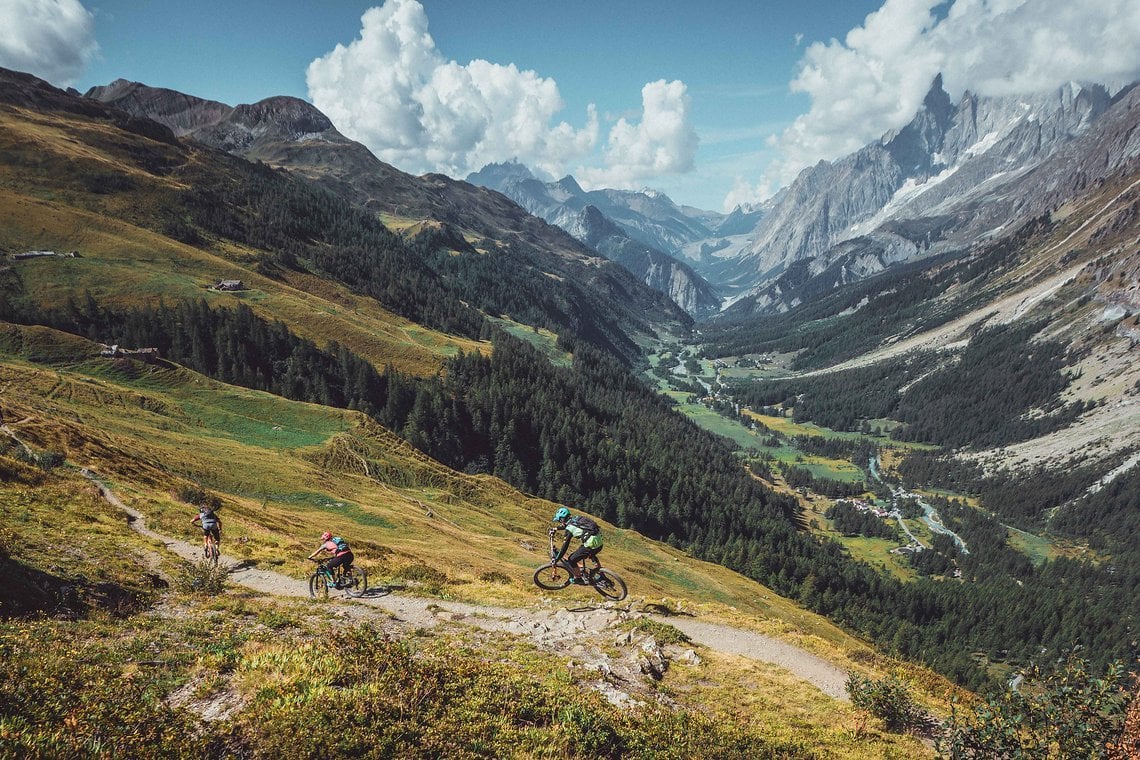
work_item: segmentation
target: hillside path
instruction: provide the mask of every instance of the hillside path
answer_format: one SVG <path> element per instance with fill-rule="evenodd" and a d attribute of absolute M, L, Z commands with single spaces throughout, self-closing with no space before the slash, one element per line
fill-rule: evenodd
<path fill-rule="evenodd" d="M 570 609 L 564 605 L 533 609 L 500 607 L 396 595 L 378 587 L 351 601 L 384 611 L 395 621 L 413 627 L 432 627 L 444 621 L 458 621 L 491 631 L 502 631 L 530 637 L 538 644 L 552 648 L 561 643 L 570 648 L 584 635 L 602 631 L 629 610 L 612 605 L 598 606 L 587 604 Z M 691 638 L 693 642 L 723 653 L 741 656 L 782 667 L 835 699 L 849 700 L 845 690 L 846 672 L 819 656 L 769 636 L 725 625 L 669 615 L 668 622 Z M 308 598 L 306 582 L 249 563 L 223 553 L 220 561 L 230 565 L 230 580 L 256 591 L 276 596 Z M 130 527 L 142 535 L 162 543 L 166 549 L 189 561 L 196 561 L 202 557 L 202 544 L 161 535 L 149 528 L 144 515 L 126 504 L 90 471 L 84 469 L 81 473 L 96 485 L 101 497 L 127 514 Z"/>

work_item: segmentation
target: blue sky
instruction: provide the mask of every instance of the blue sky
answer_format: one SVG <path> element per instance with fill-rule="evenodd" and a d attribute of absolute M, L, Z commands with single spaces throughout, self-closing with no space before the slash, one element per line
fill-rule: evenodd
<path fill-rule="evenodd" d="M 552 178 L 571 172 L 583 185 L 661 189 L 678 202 L 723 211 L 738 202 L 762 200 L 816 160 L 836 158 L 910 119 L 934 75 L 942 71 L 953 98 L 966 89 L 987 94 L 1013 94 L 1052 87 L 1072 79 L 1125 82 L 1140 78 L 1140 3 L 1129 0 L 824 0 L 809 2 L 675 2 L 671 0 L 550 4 L 512 0 L 396 0 L 360 2 L 349 0 L 137 1 L 117 0 L 0 0 L 0 65 L 34 73 L 59 86 L 86 88 L 124 78 L 236 105 L 283 93 L 309 100 L 329 116 L 342 132 L 367 144 L 381 159 L 413 173 L 438 170 L 460 178 L 489 162 L 516 158 Z"/>

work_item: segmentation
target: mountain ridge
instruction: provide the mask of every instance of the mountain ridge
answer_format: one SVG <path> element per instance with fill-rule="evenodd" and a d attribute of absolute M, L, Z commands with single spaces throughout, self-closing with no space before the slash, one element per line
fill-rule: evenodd
<path fill-rule="evenodd" d="M 551 310 L 551 317 L 563 326 L 608 342 L 611 348 L 629 359 L 636 355 L 638 340 L 651 339 L 660 331 L 683 333 L 691 324 L 691 318 L 665 296 L 645 286 L 623 268 L 608 261 L 555 226 L 529 214 L 501 194 L 435 173 L 414 178 L 378 160 L 361 144 L 344 137 L 314 106 L 294 98 L 277 97 L 231 109 L 217 119 L 213 102 L 187 96 L 175 97 L 171 92 L 136 83 L 119 83 L 116 87 L 89 90 L 91 98 L 106 98 L 109 105 L 121 105 L 140 118 L 154 116 L 164 123 L 183 125 L 186 137 L 249 160 L 289 170 L 370 213 L 386 215 L 418 224 L 427 219 L 472 237 L 478 248 L 517 257 L 531 267 L 550 274 L 568 291 L 565 310 Z M 209 116 L 194 116 L 200 108 L 209 112 Z"/>
<path fill-rule="evenodd" d="M 754 231 L 752 243 L 729 265 L 738 278 L 753 277 L 752 292 L 740 309 L 769 313 L 786 310 L 800 302 L 798 294 L 810 279 L 823 275 L 834 283 L 850 282 L 898 263 L 941 252 L 964 249 L 1011 226 L 1012 219 L 1038 214 L 1079 190 L 1080 182 L 1096 181 L 1139 152 L 1132 138 L 1137 120 L 1131 86 L 1110 97 L 1104 86 L 1071 84 L 1032 98 L 981 98 L 967 93 L 952 107 L 937 78 L 915 118 L 908 125 L 835 162 L 823 162 L 803 171 Z M 1091 137 L 1103 130 L 1118 132 L 1119 145 L 1095 145 Z M 1071 171 L 1073 161 L 1083 165 L 1084 171 Z M 782 273 L 795 271 L 796 284 Z"/>

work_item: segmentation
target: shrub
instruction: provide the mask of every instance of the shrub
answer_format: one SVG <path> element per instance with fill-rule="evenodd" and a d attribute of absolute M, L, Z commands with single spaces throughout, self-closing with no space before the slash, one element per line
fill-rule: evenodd
<path fill-rule="evenodd" d="M 440 594 L 444 586 L 449 580 L 446 574 L 434 568 L 422 563 L 414 563 L 397 570 L 396 577 L 408 581 L 418 583 L 421 591 L 430 594 Z"/>
<path fill-rule="evenodd" d="M 926 713 L 915 701 L 908 687 L 896 677 L 890 676 L 877 681 L 852 672 L 848 677 L 845 687 L 853 706 L 883 721 L 886 731 L 900 732 L 923 725 L 927 717 Z"/>
<path fill-rule="evenodd" d="M 228 573 L 228 568 L 208 562 L 204 559 L 193 563 L 185 562 L 175 580 L 175 585 L 180 591 L 208 595 L 217 595 L 223 592 Z"/>
<path fill-rule="evenodd" d="M 489 583 L 506 584 L 510 584 L 512 581 L 511 577 L 504 573 L 499 571 L 489 571 L 481 574 L 479 577 L 481 581 Z"/>
<path fill-rule="evenodd" d="M 1128 704 L 1125 668 L 1119 663 L 1111 664 L 1103 676 L 1094 676 L 1083 659 L 1070 656 L 1049 672 L 1034 667 L 1018 689 L 1009 689 L 971 709 L 961 710 L 956 704 L 946 725 L 946 735 L 938 743 L 939 749 L 956 758 L 988 758 L 992 757 L 1031 758 L 1099 758 L 1108 756 L 1108 746 L 1121 736 Z"/>

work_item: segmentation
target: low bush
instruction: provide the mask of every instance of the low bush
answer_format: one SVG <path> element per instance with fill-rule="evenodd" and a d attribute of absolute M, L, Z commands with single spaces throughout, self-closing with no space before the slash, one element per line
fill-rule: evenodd
<path fill-rule="evenodd" d="M 892 732 L 901 732 L 921 726 L 927 719 L 927 714 L 915 700 L 909 688 L 901 681 L 892 675 L 877 681 L 855 673 L 850 673 L 845 686 L 853 706 L 883 721 L 885 729 Z"/>
<path fill-rule="evenodd" d="M 223 593 L 229 569 L 222 565 L 214 564 L 203 559 L 193 563 L 187 562 L 183 564 L 175 579 L 175 586 L 179 591 L 208 595 L 217 595 Z"/>
<path fill-rule="evenodd" d="M 650 635 L 661 645 L 672 644 L 687 644 L 691 642 L 690 637 L 672 625 L 649 618 L 638 618 L 632 620 L 624 621 L 620 626 L 621 628 L 635 631 Z"/>
<path fill-rule="evenodd" d="M 1121 663 L 1113 663 L 1102 675 L 1092 673 L 1084 659 L 1069 657 L 1049 669 L 1034 668 L 1017 689 L 1008 689 L 981 704 L 963 710 L 956 704 L 938 747 L 954 758 L 1022 757 L 1029 758 L 1099 758 L 1109 756 L 1109 746 L 1118 742 L 1123 732 L 1130 696 L 1126 687 L 1128 675 Z"/>

